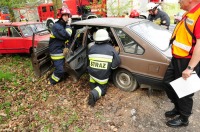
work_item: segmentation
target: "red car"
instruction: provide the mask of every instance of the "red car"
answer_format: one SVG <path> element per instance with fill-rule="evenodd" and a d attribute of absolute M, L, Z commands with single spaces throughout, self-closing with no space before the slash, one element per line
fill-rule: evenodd
<path fill-rule="evenodd" d="M 21 53 L 31 53 L 32 49 L 32 48 L 39 47 L 41 46 L 37 44 L 40 41 L 49 41 L 49 36 L 50 34 L 45 26 L 46 25 L 40 22 L 26 22 L 28 23 L 22 22 L 14 22 L 12 23 L 1 23 L 0 26 L 0 54 L 4 54 Z M 35 35 L 34 42 L 34 46 L 32 46 L 32 38 L 34 33 L 38 32 L 40 31 L 45 31 L 42 33 L 38 33 L 40 34 Z"/>

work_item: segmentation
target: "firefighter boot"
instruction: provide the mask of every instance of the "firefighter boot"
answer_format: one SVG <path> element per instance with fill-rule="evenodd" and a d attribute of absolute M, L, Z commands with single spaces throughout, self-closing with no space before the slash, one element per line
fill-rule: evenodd
<path fill-rule="evenodd" d="M 166 125 L 170 127 L 176 127 L 187 126 L 189 123 L 188 117 L 189 118 L 188 116 L 180 115 L 180 116 L 174 119 L 167 122 Z"/>
<path fill-rule="evenodd" d="M 48 85 L 52 86 L 56 84 L 58 82 L 54 81 L 50 76 L 48 83 Z"/>
<path fill-rule="evenodd" d="M 96 102 L 92 93 L 89 94 L 89 98 L 88 105 L 89 105 L 93 107 L 94 107 L 95 103 Z"/>
<path fill-rule="evenodd" d="M 99 98 L 98 92 L 94 89 L 90 92 L 89 96 L 88 105 L 92 106 L 93 108 L 96 102 Z"/>
<path fill-rule="evenodd" d="M 177 115 L 179 115 L 179 113 L 177 109 L 175 108 L 170 111 L 165 112 L 165 117 L 173 118 L 174 117 Z"/>

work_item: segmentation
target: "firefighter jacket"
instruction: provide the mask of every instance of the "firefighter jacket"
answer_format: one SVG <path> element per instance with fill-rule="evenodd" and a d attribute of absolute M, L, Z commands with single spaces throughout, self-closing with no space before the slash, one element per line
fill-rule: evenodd
<path fill-rule="evenodd" d="M 88 54 L 89 58 L 89 62 L 88 71 L 90 75 L 96 79 L 102 80 L 108 80 L 109 77 L 111 73 L 111 69 L 115 69 L 119 66 L 120 62 L 120 58 L 118 54 L 112 46 L 107 42 L 99 44 L 97 43 L 96 43 L 89 49 Z"/>
<path fill-rule="evenodd" d="M 196 39 L 193 33 L 195 26 L 200 14 L 200 9 L 199 9 L 192 13 L 190 12 L 185 14 L 182 19 L 178 24 L 174 30 L 173 34 L 172 35 L 170 43 L 172 44 L 172 52 L 173 56 L 183 57 L 187 57 L 192 55 L 192 54 Z"/>
<path fill-rule="evenodd" d="M 153 22 L 154 22 L 159 25 L 163 25 L 168 27 L 170 24 L 170 18 L 167 13 L 164 12 L 159 9 L 157 9 L 158 11 L 156 15 L 153 15 L 149 14 L 148 19 L 149 20 Z"/>
<path fill-rule="evenodd" d="M 65 43 L 70 40 L 72 32 L 73 31 L 68 29 L 72 29 L 67 25 L 66 24 L 66 23 L 61 20 L 59 20 L 53 25 L 52 30 L 52 34 L 50 35 L 49 48 L 50 54 L 52 59 L 55 60 L 63 59 L 64 57 L 63 53 L 63 49 L 66 47 Z"/>

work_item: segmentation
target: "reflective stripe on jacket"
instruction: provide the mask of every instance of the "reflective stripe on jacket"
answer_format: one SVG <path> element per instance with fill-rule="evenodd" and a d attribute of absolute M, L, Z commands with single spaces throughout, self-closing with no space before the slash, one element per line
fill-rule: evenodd
<path fill-rule="evenodd" d="M 190 13 L 190 12 L 184 15 L 182 20 L 178 23 L 173 33 L 171 38 L 172 48 L 172 54 L 176 56 L 182 57 L 186 57 L 192 54 L 192 48 L 194 47 L 193 42 L 194 40 L 193 35 L 194 37 L 193 33 L 195 26 L 196 23 L 200 14 L 200 9 L 199 9 L 193 13 Z"/>
<path fill-rule="evenodd" d="M 51 58 L 51 59 L 55 60 L 59 60 L 64 58 L 64 57 L 63 53 L 59 54 L 50 54 Z"/>
<path fill-rule="evenodd" d="M 111 73 L 111 69 L 113 68 L 117 68 L 120 63 L 120 59 L 119 56 L 113 47 L 108 43 L 102 43 L 100 44 L 95 44 L 90 48 L 88 52 L 89 59 L 90 63 L 89 61 L 88 71 L 91 76 L 100 82 L 101 82 L 100 80 L 104 81 L 108 79 Z"/>

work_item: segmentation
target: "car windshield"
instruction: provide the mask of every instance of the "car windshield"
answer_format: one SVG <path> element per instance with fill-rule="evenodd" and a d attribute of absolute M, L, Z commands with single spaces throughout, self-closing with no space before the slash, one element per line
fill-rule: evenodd
<path fill-rule="evenodd" d="M 46 24 L 41 23 L 37 23 L 35 24 L 31 24 L 20 26 L 20 28 L 22 32 L 22 34 L 26 37 L 34 35 L 32 34 L 37 32 L 40 31 L 47 29 L 45 25 Z"/>
<path fill-rule="evenodd" d="M 169 47 L 169 43 L 172 33 L 160 26 L 153 23 L 149 21 L 147 22 L 141 23 L 136 25 L 132 25 L 128 27 L 133 31 L 133 32 L 137 34 L 141 37 L 145 39 L 147 41 L 152 45 L 156 46 L 158 48 L 163 51 L 168 49 Z"/>

